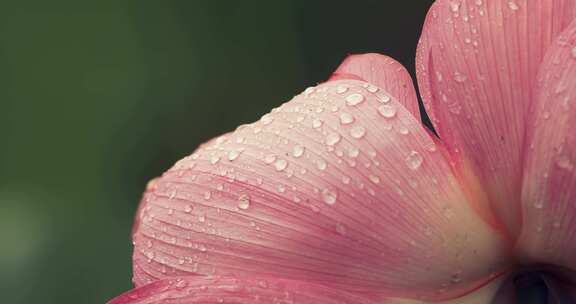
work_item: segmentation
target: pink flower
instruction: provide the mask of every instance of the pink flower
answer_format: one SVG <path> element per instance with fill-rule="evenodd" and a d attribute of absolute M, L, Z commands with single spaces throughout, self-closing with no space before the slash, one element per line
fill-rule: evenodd
<path fill-rule="evenodd" d="M 450 303 L 514 303 L 513 290 L 524 281 L 539 280 L 547 286 L 550 299 L 567 304 L 576 300 L 576 133 L 572 129 L 576 120 L 576 22 L 576 0 L 439 0 L 433 5 L 426 20 L 417 55 L 418 80 L 425 107 L 441 139 L 436 138 L 420 123 L 417 100 L 410 76 L 401 65 L 388 57 L 374 54 L 348 56 L 329 82 L 308 89 L 255 122 L 208 142 L 149 184 L 139 208 L 134 229 L 133 281 L 137 287 L 109 303 L 428 303 L 435 300 Z"/>

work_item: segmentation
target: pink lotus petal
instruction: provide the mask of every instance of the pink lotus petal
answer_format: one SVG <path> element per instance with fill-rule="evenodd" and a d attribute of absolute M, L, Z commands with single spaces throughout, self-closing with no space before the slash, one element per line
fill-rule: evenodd
<path fill-rule="evenodd" d="M 369 304 L 376 303 L 365 297 L 348 293 L 340 290 L 312 284 L 284 280 L 266 279 L 240 279 L 228 277 L 217 277 L 194 276 L 186 277 L 171 278 L 157 281 L 132 290 L 112 300 L 107 304 L 159 304 L 178 303 L 182 304 L 189 303 L 236 303 L 240 304 L 261 303 L 269 303 L 328 304 Z M 387 301 L 382 304 L 393 303 Z"/>
<path fill-rule="evenodd" d="M 392 96 L 396 97 L 397 101 L 401 103 L 414 117 L 420 118 L 418 102 L 415 91 L 412 78 L 403 65 L 392 58 L 384 55 L 373 53 L 367 54 L 349 55 L 333 74 L 331 79 L 357 79 L 366 81 L 376 86 L 371 90 L 377 90 L 376 87 L 383 88 Z"/>
<path fill-rule="evenodd" d="M 439 0 L 434 4 L 427 17 L 417 56 L 417 75 L 426 108 L 441 138 L 447 145 L 452 156 L 466 166 L 470 166 L 486 190 L 494 212 L 508 228 L 512 236 L 517 235 L 520 225 L 520 194 L 522 161 L 526 110 L 533 100 L 533 86 L 539 65 L 546 50 L 557 34 L 563 30 L 575 16 L 576 2 L 571 0 L 542 0 L 536 1 L 522 0 Z"/>
<path fill-rule="evenodd" d="M 478 216 L 474 200 L 465 194 L 475 185 L 463 189 L 454 175 L 444 153 L 418 121 L 393 98 L 381 90 L 371 93 L 370 84 L 353 79 L 329 82 L 307 90 L 255 123 L 239 127 L 235 132 L 219 138 L 178 163 L 161 177 L 151 183 L 141 203 L 134 231 L 134 282 L 139 286 L 161 278 L 194 274 L 226 276 L 282 278 L 327 284 L 346 290 L 376 293 L 380 296 L 446 298 L 461 294 L 486 282 L 494 272 L 501 271 L 510 247 L 494 228 Z"/>
<path fill-rule="evenodd" d="M 528 260 L 536 260 L 541 263 L 552 263 L 576 269 L 576 176 L 576 133 L 574 129 L 576 121 L 576 23 L 572 23 L 567 31 L 558 38 L 547 54 L 539 75 L 537 98 L 528 128 L 528 146 L 522 199 L 523 228 L 518 247 Z"/>

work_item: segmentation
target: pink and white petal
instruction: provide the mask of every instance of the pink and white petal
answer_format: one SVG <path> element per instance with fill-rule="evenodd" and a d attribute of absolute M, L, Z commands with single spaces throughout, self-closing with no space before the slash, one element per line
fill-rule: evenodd
<path fill-rule="evenodd" d="M 274 277 L 328 284 L 342 289 L 396 297 L 417 297 L 440 299 L 459 295 L 486 282 L 494 272 L 500 271 L 511 248 L 498 232 L 476 213 L 474 197 L 466 195 L 473 186 L 462 188 L 442 150 L 413 116 L 393 98 L 381 90 L 373 93 L 368 83 L 355 80 L 337 80 L 307 90 L 252 124 L 239 127 L 236 131 L 214 141 L 178 163 L 160 178 L 151 183 L 142 201 L 134 231 L 134 282 L 139 286 L 161 278 L 194 274 Z"/>
<path fill-rule="evenodd" d="M 394 97 L 415 117 L 420 118 L 419 106 L 412 78 L 408 72 L 401 63 L 388 56 L 375 53 L 369 53 L 365 54 L 357 54 L 348 56 L 333 74 L 330 80 L 341 79 L 355 79 L 365 81 L 377 86 L 371 90 L 377 90 L 377 87 L 381 88 Z"/>
<path fill-rule="evenodd" d="M 177 303 L 181 304 L 194 303 L 214 304 L 219 303 L 230 303 L 245 304 L 259 303 L 326 304 L 377 304 L 368 298 L 336 289 L 304 282 L 272 279 L 241 279 L 230 277 L 196 276 L 183 277 L 163 279 L 134 289 L 108 302 L 108 304 L 160 304 Z M 393 302 L 377 302 L 384 304 Z"/>
<path fill-rule="evenodd" d="M 522 195 L 523 230 L 518 243 L 518 249 L 525 258 L 545 263 L 550 263 L 576 269 L 576 196 L 576 133 L 574 129 L 576 121 L 576 23 L 572 23 L 568 30 L 561 36 L 547 54 L 538 80 L 537 101 L 534 106 L 528 131 L 528 147 L 526 151 L 525 173 Z"/>
<path fill-rule="evenodd" d="M 438 0 L 431 8 L 426 20 L 417 55 L 417 75 L 425 106 L 438 133 L 459 165 L 471 168 L 487 192 L 489 204 L 513 237 L 518 235 L 520 227 L 520 196 L 523 147 L 527 110 L 534 98 L 533 87 L 538 69 L 546 50 L 555 38 L 570 22 L 575 16 L 576 2 L 571 0 L 544 0 L 540 1 L 522 0 Z"/>

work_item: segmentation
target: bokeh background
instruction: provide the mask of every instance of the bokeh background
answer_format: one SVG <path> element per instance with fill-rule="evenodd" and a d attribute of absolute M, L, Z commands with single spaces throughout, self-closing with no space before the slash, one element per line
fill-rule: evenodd
<path fill-rule="evenodd" d="M 418 0 L 394 1 L 176 1 L 4 1 L 0 2 L 0 303 L 101 303 L 131 288 L 131 253 L 130 228 L 140 195 L 147 181 L 160 174 L 177 160 L 190 153 L 203 141 L 254 120 L 308 86 L 324 80 L 348 53 L 379 52 L 393 56 L 413 71 L 415 50 L 425 14 L 432 1 Z"/>

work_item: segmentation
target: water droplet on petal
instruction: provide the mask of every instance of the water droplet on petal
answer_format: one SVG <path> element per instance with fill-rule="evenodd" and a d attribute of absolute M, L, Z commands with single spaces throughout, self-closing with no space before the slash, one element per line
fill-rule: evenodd
<path fill-rule="evenodd" d="M 379 96 L 379 99 L 378 100 L 382 103 L 386 103 L 390 102 L 391 98 L 389 95 L 384 94 L 384 95 Z"/>
<path fill-rule="evenodd" d="M 302 145 L 298 144 L 293 147 L 292 155 L 297 158 L 302 156 L 303 155 L 305 151 L 305 147 Z"/>
<path fill-rule="evenodd" d="M 340 122 L 343 126 L 344 125 L 350 124 L 354 122 L 354 118 L 351 114 L 347 113 L 341 113 L 340 116 Z"/>
<path fill-rule="evenodd" d="M 239 196 L 238 203 L 238 208 L 245 210 L 249 208 L 250 204 L 250 198 L 248 195 L 244 194 L 243 194 Z"/>
<path fill-rule="evenodd" d="M 407 157 L 406 158 L 406 163 L 408 167 L 412 170 L 417 170 L 421 166 L 423 162 L 423 158 L 419 153 L 415 151 L 411 151 Z"/>
<path fill-rule="evenodd" d="M 325 141 L 327 145 L 331 146 L 335 145 L 340 141 L 341 137 L 338 133 L 332 133 L 328 135 L 327 135 Z"/>
<path fill-rule="evenodd" d="M 211 157 L 210 162 L 213 165 L 219 162 L 220 158 L 219 156 L 215 155 Z"/>
<path fill-rule="evenodd" d="M 335 204 L 337 200 L 338 196 L 336 190 L 325 188 L 324 190 L 323 188 L 321 195 L 322 195 L 322 199 L 326 204 L 331 205 Z"/>
<path fill-rule="evenodd" d="M 455 13 L 457 13 L 459 11 L 460 7 L 460 2 L 455 1 L 451 1 L 450 4 L 450 10 Z"/>
<path fill-rule="evenodd" d="M 385 118 L 392 118 L 396 116 L 397 110 L 393 105 L 382 105 L 378 107 L 378 113 Z"/>
<path fill-rule="evenodd" d="M 572 162 L 568 157 L 564 156 L 562 156 L 556 160 L 556 166 L 560 168 L 568 171 L 572 171 L 574 167 L 573 163 Z"/>
<path fill-rule="evenodd" d="M 350 135 L 354 138 L 359 139 L 365 136 L 366 133 L 366 129 L 362 126 L 354 126 L 350 131 Z"/>
<path fill-rule="evenodd" d="M 520 6 L 519 8 L 518 4 L 513 1 L 509 1 L 508 4 L 509 8 L 514 11 L 515 11 L 519 10 Z"/>
<path fill-rule="evenodd" d="M 273 122 L 273 117 L 271 115 L 267 114 L 263 116 L 262 115 L 261 122 L 265 125 L 267 125 Z"/>
<path fill-rule="evenodd" d="M 375 184 L 379 184 L 380 182 L 380 178 L 376 175 L 370 175 L 369 177 L 370 181 L 371 181 Z"/>
<path fill-rule="evenodd" d="M 316 129 L 321 127 L 322 125 L 322 121 L 318 119 L 314 119 L 312 122 L 312 127 Z"/>
<path fill-rule="evenodd" d="M 266 156 L 265 155 L 264 162 L 268 164 L 272 164 L 276 159 L 276 156 L 272 154 L 270 154 Z"/>
<path fill-rule="evenodd" d="M 367 91 L 371 93 L 375 93 L 378 92 L 379 88 L 373 85 L 369 85 L 366 89 Z"/>
<path fill-rule="evenodd" d="M 467 80 L 467 76 L 457 71 L 455 72 L 454 73 L 454 80 L 457 82 L 462 83 L 466 81 Z"/>
<path fill-rule="evenodd" d="M 186 213 L 190 213 L 192 210 L 193 209 L 191 205 L 186 205 L 184 209 L 185 214 Z"/>
<path fill-rule="evenodd" d="M 336 89 L 336 93 L 341 94 L 346 93 L 344 92 L 348 91 L 348 87 L 344 85 L 339 85 Z"/>
<path fill-rule="evenodd" d="M 354 158 L 358 157 L 358 156 L 360 152 L 360 150 L 356 147 L 351 147 L 348 151 L 348 156 L 352 158 Z"/>
<path fill-rule="evenodd" d="M 318 161 L 316 163 L 317 168 L 322 171 L 326 169 L 327 165 L 326 162 L 322 159 L 318 159 Z"/>
<path fill-rule="evenodd" d="M 233 161 L 238 158 L 241 153 L 241 150 L 232 150 L 230 151 L 229 151 L 228 155 L 228 159 L 229 161 Z"/>
<path fill-rule="evenodd" d="M 288 166 L 288 162 L 286 160 L 282 159 L 278 159 L 275 163 L 274 166 L 277 172 L 278 171 L 283 171 Z"/>
<path fill-rule="evenodd" d="M 336 226 L 336 230 L 338 234 L 342 235 L 346 235 L 346 232 L 347 230 L 345 225 L 341 223 L 337 223 Z"/>
<path fill-rule="evenodd" d="M 347 105 L 351 106 L 355 106 L 363 102 L 364 100 L 364 96 L 360 94 L 356 93 L 352 93 L 354 94 L 351 94 L 346 97 L 346 101 Z"/>

